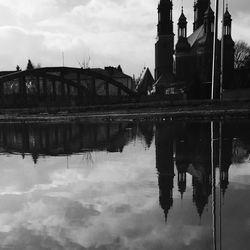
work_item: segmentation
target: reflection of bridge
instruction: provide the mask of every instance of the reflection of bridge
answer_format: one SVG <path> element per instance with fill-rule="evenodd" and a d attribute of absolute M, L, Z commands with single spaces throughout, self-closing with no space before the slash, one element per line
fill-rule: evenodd
<path fill-rule="evenodd" d="M 95 151 L 101 151 L 118 152 L 123 150 L 123 148 L 132 138 L 130 131 L 126 129 L 128 124 L 109 123 L 97 124 L 42 124 L 39 123 L 35 124 L 0 124 L 0 153 L 4 154 L 8 153 L 13 154 L 22 154 L 24 158 L 26 154 L 31 155 L 35 163 L 36 163 L 39 156 L 60 156 L 83 153 Z"/>
<path fill-rule="evenodd" d="M 16 107 L 25 106 L 23 107 L 37 106 L 42 104 L 51 105 L 68 105 L 92 103 L 115 99 L 116 102 L 123 98 L 136 96 L 132 86 L 132 79 L 128 76 L 116 70 L 116 75 L 109 71 L 111 70 L 74 68 L 62 67 L 53 67 L 51 68 L 39 68 L 31 70 L 11 72 L 0 76 L 0 105 L 9 107 L 18 106 Z"/>

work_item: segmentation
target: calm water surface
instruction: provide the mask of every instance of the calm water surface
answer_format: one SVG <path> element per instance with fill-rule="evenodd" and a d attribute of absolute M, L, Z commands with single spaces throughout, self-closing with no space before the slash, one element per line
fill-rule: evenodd
<path fill-rule="evenodd" d="M 68 249 L 72 250 L 85 249 L 97 250 L 114 249 L 122 250 L 153 249 L 207 249 L 244 250 L 250 249 L 250 122 L 246 121 L 205 123 L 193 122 L 131 123 L 75 124 L 0 124 L 0 249 Z"/>

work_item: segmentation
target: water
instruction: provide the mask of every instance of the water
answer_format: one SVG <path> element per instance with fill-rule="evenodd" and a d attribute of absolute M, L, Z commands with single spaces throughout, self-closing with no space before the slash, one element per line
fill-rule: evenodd
<path fill-rule="evenodd" d="M 0 124 L 0 249 L 99 249 L 193 249 L 250 249 L 250 156 L 250 121 L 229 121 L 227 122 L 172 122 L 150 123 L 56 124 Z"/>

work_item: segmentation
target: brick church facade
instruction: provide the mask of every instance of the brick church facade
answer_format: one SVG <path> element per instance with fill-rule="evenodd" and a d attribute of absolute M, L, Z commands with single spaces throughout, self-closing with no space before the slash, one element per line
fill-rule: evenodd
<path fill-rule="evenodd" d="M 182 7 L 178 23 L 178 30 L 176 47 L 174 44 L 174 27 L 172 15 L 173 5 L 172 0 L 160 0 L 158 8 L 158 18 L 157 41 L 155 45 L 155 85 L 156 93 L 161 94 L 169 93 L 168 88 L 178 87 L 183 88 L 188 97 L 197 99 L 202 98 L 209 98 L 212 76 L 213 47 L 214 25 L 214 13 L 210 5 L 210 0 L 197 0 L 194 4 L 194 12 L 193 33 L 187 37 L 187 21 Z M 232 19 L 227 6 L 224 16 L 224 72 L 223 89 L 230 89 L 233 83 L 234 67 L 234 42 L 231 36 Z M 220 69 L 221 41 L 217 40 L 218 51 L 217 58 L 217 76 L 219 81 L 220 73 Z M 215 86 L 217 94 L 219 86 Z"/>

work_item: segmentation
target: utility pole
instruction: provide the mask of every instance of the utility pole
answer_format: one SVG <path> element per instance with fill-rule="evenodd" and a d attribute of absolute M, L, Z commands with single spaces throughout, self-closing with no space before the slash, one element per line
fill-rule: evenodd
<path fill-rule="evenodd" d="M 63 68 L 65 63 L 64 62 L 65 60 L 64 55 L 64 51 L 62 51 L 62 62 Z"/>
<path fill-rule="evenodd" d="M 225 0 L 223 0 L 222 5 L 223 5 L 222 8 L 222 30 L 221 47 L 221 62 L 220 79 L 220 100 L 222 100 L 223 89 L 224 73 L 224 37 L 225 33 L 224 22 L 225 4 Z"/>
<path fill-rule="evenodd" d="M 217 81 L 217 52 L 218 50 L 217 45 L 218 27 L 218 19 L 219 1 L 217 0 L 215 0 L 215 18 L 214 31 L 213 48 L 213 59 L 212 74 L 212 78 L 211 95 L 211 100 L 214 100 L 215 96 L 215 89 Z"/>

